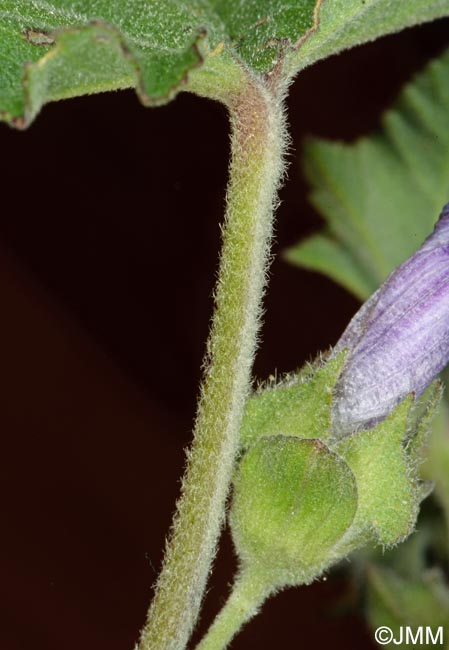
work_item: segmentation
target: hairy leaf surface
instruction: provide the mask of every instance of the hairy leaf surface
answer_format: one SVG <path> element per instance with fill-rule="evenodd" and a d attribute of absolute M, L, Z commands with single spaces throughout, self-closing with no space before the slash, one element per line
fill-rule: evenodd
<path fill-rule="evenodd" d="M 0 118 L 19 127 L 27 126 L 46 102 L 78 95 L 130 87 L 135 87 L 144 105 L 159 104 L 169 101 L 181 90 L 189 90 L 224 101 L 241 84 L 242 74 L 248 73 L 285 81 L 301 69 L 321 58 L 388 32 L 448 14 L 449 0 L 414 0 L 406 4 L 392 0 L 175 0 L 0 0 Z"/>

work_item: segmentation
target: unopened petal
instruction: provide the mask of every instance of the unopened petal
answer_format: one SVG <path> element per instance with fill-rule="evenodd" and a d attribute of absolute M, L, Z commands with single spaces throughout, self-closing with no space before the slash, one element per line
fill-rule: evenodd
<path fill-rule="evenodd" d="M 368 428 L 389 414 L 400 401 L 409 393 L 421 394 L 449 360 L 449 210 L 446 206 L 432 234 L 415 254 L 393 272 L 382 286 L 362 307 L 352 320 L 336 346 L 335 352 L 345 348 L 349 350 L 350 354 L 334 391 L 333 408 L 333 429 L 337 435 L 344 435 L 358 428 Z"/>

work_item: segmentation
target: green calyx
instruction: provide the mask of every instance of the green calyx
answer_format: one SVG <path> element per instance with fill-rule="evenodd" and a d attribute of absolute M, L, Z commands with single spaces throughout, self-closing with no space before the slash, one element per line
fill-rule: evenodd
<path fill-rule="evenodd" d="M 352 523 L 357 512 L 357 489 L 354 476 L 348 464 L 340 457 L 332 452 L 320 440 L 302 439 L 291 436 L 278 435 L 263 437 L 249 449 L 242 459 L 234 484 L 234 499 L 231 514 L 233 537 L 240 556 L 245 566 L 255 562 L 270 581 L 277 587 L 311 582 L 329 563 L 335 547 Z"/>
<path fill-rule="evenodd" d="M 437 381 L 417 403 L 410 395 L 386 419 L 370 430 L 355 432 L 342 439 L 333 438 L 331 427 L 332 390 L 344 362 L 345 352 L 308 368 L 296 376 L 289 376 L 277 386 L 258 391 L 247 403 L 242 430 L 243 453 L 234 478 L 234 493 L 230 516 L 233 538 L 243 569 L 257 567 L 272 588 L 309 583 L 342 558 L 369 542 L 389 547 L 399 543 L 413 531 L 420 503 L 429 488 L 419 479 L 419 466 L 434 412 L 442 391 Z"/>
<path fill-rule="evenodd" d="M 247 401 L 241 431 L 241 444 L 246 448 L 262 436 L 279 434 L 288 435 L 302 438 L 326 440 L 330 436 L 332 391 L 343 365 L 346 355 L 343 353 L 324 362 L 320 359 L 313 364 L 305 366 L 299 373 L 288 375 L 278 384 L 264 386 Z"/>

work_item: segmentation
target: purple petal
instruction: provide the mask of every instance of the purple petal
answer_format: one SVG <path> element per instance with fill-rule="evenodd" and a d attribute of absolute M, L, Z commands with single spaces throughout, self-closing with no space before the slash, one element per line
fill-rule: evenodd
<path fill-rule="evenodd" d="M 416 253 L 393 272 L 384 283 L 362 307 L 352 320 L 337 344 L 335 352 L 347 348 L 350 354 L 334 391 L 333 410 L 333 429 L 339 436 L 359 428 L 368 428 L 389 414 L 400 401 L 410 392 L 420 395 L 449 361 L 449 203 L 443 211 L 433 233 Z"/>

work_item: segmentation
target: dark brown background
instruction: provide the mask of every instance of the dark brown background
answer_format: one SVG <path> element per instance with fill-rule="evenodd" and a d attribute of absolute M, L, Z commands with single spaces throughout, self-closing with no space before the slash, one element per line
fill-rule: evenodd
<path fill-rule="evenodd" d="M 0 647 L 5 650 L 130 650 L 144 620 L 178 489 L 195 406 L 200 367 L 211 311 L 211 295 L 218 254 L 228 152 L 228 126 L 225 111 L 217 104 L 184 94 L 163 109 L 144 110 L 131 91 L 68 101 L 48 106 L 25 134 L 0 126 L 0 165 L 2 204 L 0 220 L 0 425 L 2 433 L 1 478 L 2 522 Z M 306 70 L 293 86 L 288 107 L 294 146 L 278 219 L 276 253 L 318 227 L 321 221 L 306 203 L 306 188 L 299 174 L 301 138 L 306 134 L 350 140 L 378 126 L 381 111 L 391 103 L 402 83 L 449 42 L 449 21 L 440 21 L 361 47 Z M 261 347 L 254 367 L 257 378 L 292 369 L 336 341 L 358 303 L 326 279 L 288 266 L 278 258 L 273 264 Z M 286 591 L 270 602 L 234 643 L 235 650 L 252 647 L 262 649 L 333 646 L 354 650 L 371 647 L 371 636 L 361 619 L 347 607 L 349 586 L 341 575 L 306 589 Z M 203 617 L 203 628 L 223 601 L 235 565 L 229 538 L 225 539 Z"/>

